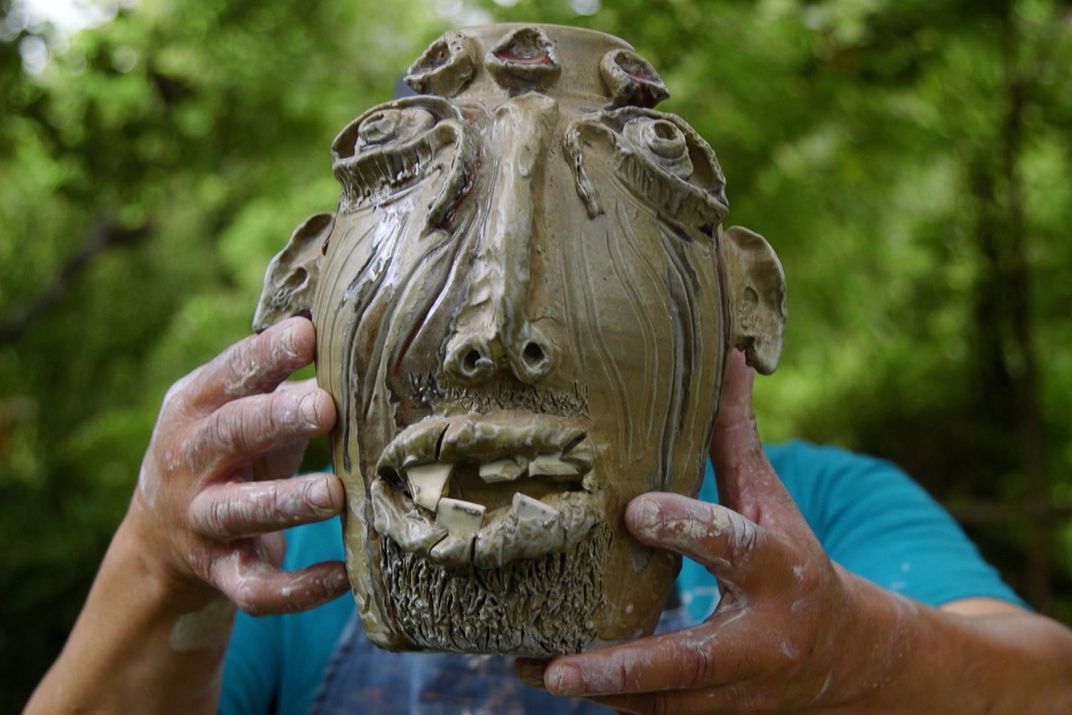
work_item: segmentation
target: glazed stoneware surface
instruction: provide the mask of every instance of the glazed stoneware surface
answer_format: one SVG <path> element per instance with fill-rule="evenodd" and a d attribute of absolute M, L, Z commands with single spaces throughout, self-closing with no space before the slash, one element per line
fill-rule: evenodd
<path fill-rule="evenodd" d="M 601 33 L 556 26 L 496 25 L 446 33 L 412 65 L 405 80 L 420 94 L 371 108 L 343 129 L 332 145 L 333 170 L 342 188 L 338 211 L 307 219 L 269 267 L 254 327 L 260 330 L 290 314 L 310 314 L 318 333 L 317 380 L 336 400 L 340 424 L 332 436 L 334 465 L 347 490 L 344 538 L 353 593 L 370 640 L 384 647 L 545 656 L 644 635 L 653 629 L 679 566 L 678 557 L 642 546 L 627 533 L 621 514 L 630 498 L 649 490 L 697 493 L 729 348 L 739 346 L 761 373 L 775 369 L 786 315 L 782 269 L 765 239 L 745 229 L 722 229 L 727 210 L 723 175 L 712 150 L 683 119 L 651 108 L 668 94 L 654 68 L 623 41 Z"/>

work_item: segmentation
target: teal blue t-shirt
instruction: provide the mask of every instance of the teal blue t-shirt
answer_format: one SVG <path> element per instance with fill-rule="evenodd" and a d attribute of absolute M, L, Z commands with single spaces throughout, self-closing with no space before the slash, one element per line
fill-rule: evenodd
<path fill-rule="evenodd" d="M 989 597 L 1024 604 L 984 560 L 956 523 L 928 494 L 893 464 L 840 449 L 796 441 L 766 448 L 768 456 L 793 499 L 831 558 L 847 569 L 887 589 L 933 606 L 968 597 Z M 354 614 L 354 602 L 347 595 L 313 610 L 301 613 L 255 618 L 239 613 L 225 662 L 223 687 L 219 712 L 225 715 L 299 714 L 307 711 L 340 635 Z M 288 549 L 284 568 L 299 568 L 318 561 L 344 558 L 339 519 L 288 529 Z M 691 619 L 698 622 L 709 614 L 719 598 L 715 579 L 701 565 L 686 559 L 676 585 Z M 714 476 L 709 464 L 699 498 L 717 502 Z"/>

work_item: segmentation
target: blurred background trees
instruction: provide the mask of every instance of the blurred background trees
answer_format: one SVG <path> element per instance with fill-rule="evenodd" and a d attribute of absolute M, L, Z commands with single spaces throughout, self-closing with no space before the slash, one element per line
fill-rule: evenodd
<path fill-rule="evenodd" d="M 349 119 L 392 94 L 398 74 L 444 28 L 495 20 L 532 20 L 589 26 L 626 37 L 658 68 L 674 95 L 661 108 L 683 114 L 713 144 L 729 178 L 732 220 L 765 233 L 782 257 L 789 281 L 791 317 L 782 368 L 759 385 L 760 426 L 770 441 L 802 436 L 878 454 L 903 465 L 962 519 L 987 556 L 1035 607 L 1072 622 L 1072 319 L 1072 239 L 1072 2 L 1051 0 L 723 0 L 338 0 L 319 2 L 244 0 L 151 0 L 99 6 L 110 20 L 75 34 L 34 18 L 24 0 L 0 0 L 0 534 L 6 547 L 0 555 L 0 711 L 15 711 L 60 647 L 129 497 L 161 397 L 171 382 L 247 332 L 266 262 L 305 215 L 333 208 L 338 193 L 327 160 L 330 140 Z M 327 461 L 322 445 L 309 458 L 311 465 Z"/>

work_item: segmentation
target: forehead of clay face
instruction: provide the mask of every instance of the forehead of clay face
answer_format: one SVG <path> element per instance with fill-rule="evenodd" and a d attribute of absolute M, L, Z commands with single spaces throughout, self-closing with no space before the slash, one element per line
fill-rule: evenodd
<path fill-rule="evenodd" d="M 517 25 L 481 27 L 451 32 L 436 40 L 409 69 L 404 80 L 422 96 L 389 103 L 368 111 L 343 130 L 333 144 L 334 171 L 344 187 L 342 210 L 377 203 L 386 196 L 385 185 L 396 188 L 405 180 L 428 172 L 438 151 L 448 144 L 457 145 L 458 159 L 436 169 L 445 189 L 431 204 L 415 207 L 428 213 L 425 233 L 442 226 L 449 214 L 476 184 L 473 177 L 502 156 L 502 149 L 526 140 L 531 152 L 563 154 L 577 178 L 578 193 L 591 219 L 603 212 L 584 165 L 585 153 L 635 154 L 648 162 L 619 162 L 618 172 L 631 171 L 637 179 L 655 186 L 633 186 L 636 201 L 649 204 L 673 224 L 684 203 L 689 212 L 678 224 L 694 221 L 711 237 L 727 211 L 724 176 L 710 147 L 682 119 L 650 109 L 669 94 L 654 68 L 621 39 L 601 33 L 567 27 Z M 525 101 L 529 93 L 549 98 L 551 102 Z M 530 156 L 531 161 L 543 163 L 549 158 Z M 601 131 L 609 141 L 593 141 Z"/>

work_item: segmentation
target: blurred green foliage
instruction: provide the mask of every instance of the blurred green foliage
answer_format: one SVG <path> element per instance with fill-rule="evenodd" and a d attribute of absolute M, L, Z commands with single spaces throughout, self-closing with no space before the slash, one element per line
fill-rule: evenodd
<path fill-rule="evenodd" d="M 234 0 L 143 0 L 108 23 L 58 42 L 48 27 L 21 27 L 8 0 L 0 0 L 0 480 L 0 619 L 1 712 L 16 709 L 59 650 L 130 494 L 161 397 L 170 383 L 246 333 L 266 262 L 302 217 L 333 208 L 338 193 L 327 161 L 329 142 L 350 117 L 392 94 L 398 74 L 438 33 L 452 26 L 492 20 L 532 20 L 589 26 L 626 37 L 659 69 L 674 95 L 662 108 L 684 115 L 714 145 L 729 179 L 732 221 L 764 232 L 782 257 L 790 285 L 790 320 L 783 366 L 757 388 L 760 422 L 768 440 L 802 436 L 876 453 L 903 465 L 959 514 L 991 560 L 1037 606 L 1072 621 L 1072 529 L 1051 510 L 1072 502 L 1072 323 L 1069 319 L 1072 251 L 1072 4 L 1053 0 L 722 0 L 518 0 L 280 1 Z M 42 72 L 26 73 L 22 55 L 43 37 L 54 53 Z M 308 461 L 323 464 L 327 453 L 320 445 Z"/>

